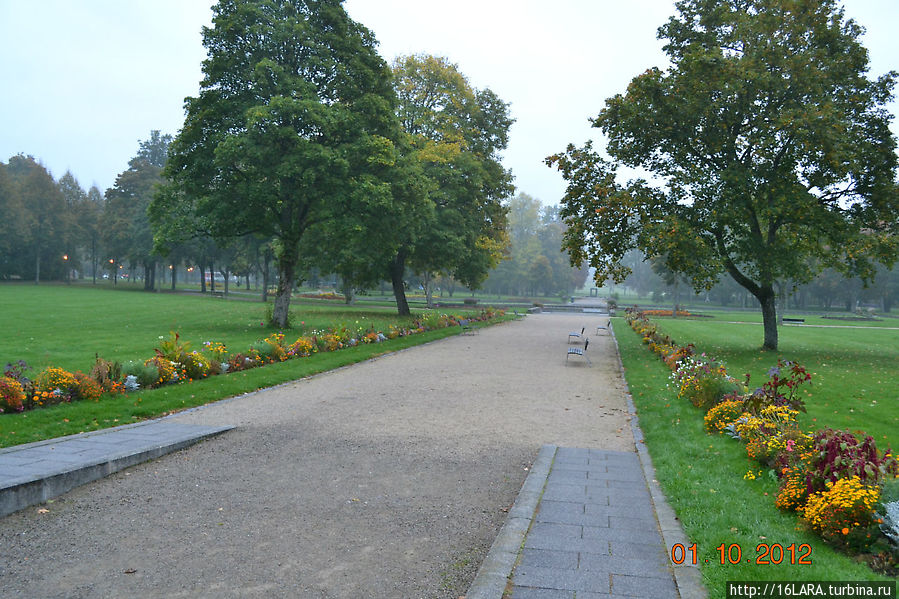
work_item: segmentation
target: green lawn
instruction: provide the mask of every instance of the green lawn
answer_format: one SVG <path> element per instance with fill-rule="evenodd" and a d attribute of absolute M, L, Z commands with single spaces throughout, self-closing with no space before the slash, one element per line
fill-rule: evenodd
<path fill-rule="evenodd" d="M 831 550 L 817 536 L 797 528 L 796 514 L 780 512 L 773 504 L 778 484 L 766 474 L 752 481 L 742 478 L 753 465 L 748 461 L 743 445 L 725 436 L 705 434 L 702 424 L 702 412 L 666 388 L 670 371 L 620 319 L 617 336 L 628 384 L 637 406 L 639 421 L 662 487 L 691 541 L 697 543 L 697 556 L 710 597 L 726 597 L 725 580 L 876 580 L 882 578 L 851 558 Z M 810 412 L 805 423 L 814 426 L 869 428 L 881 445 L 883 436 L 896 441 L 899 331 L 792 328 L 781 329 L 781 353 L 759 352 L 763 332 L 759 326 L 747 324 L 728 325 L 719 320 L 658 319 L 653 320 L 680 343 L 694 342 L 698 349 L 723 358 L 732 374 L 751 372 L 753 383 L 762 384 L 766 370 L 781 356 L 801 361 L 816 373 L 808 402 Z M 794 546 L 796 562 L 801 544 L 809 545 L 811 565 L 790 564 L 790 552 L 782 564 L 756 564 L 758 545 Z M 722 563 L 718 546 L 739 546 L 743 556 L 739 564 Z"/>
<path fill-rule="evenodd" d="M 751 373 L 751 384 L 759 386 L 767 380 L 766 371 L 776 363 L 778 357 L 799 362 L 813 374 L 811 385 L 805 385 L 807 414 L 799 419 L 806 429 L 829 427 L 864 432 L 873 436 L 881 449 L 888 444 L 899 450 L 899 330 L 855 324 L 840 324 L 834 327 L 831 321 L 806 319 L 811 324 L 825 323 L 825 327 L 809 326 L 784 326 L 779 329 L 779 350 L 775 353 L 761 351 L 762 331 L 760 324 L 728 324 L 723 316 L 715 319 L 679 319 L 657 318 L 653 320 L 666 333 L 681 344 L 693 342 L 697 349 L 723 359 L 730 375 L 740 378 L 745 373 Z"/>
<path fill-rule="evenodd" d="M 145 360 L 153 356 L 155 348 L 175 330 L 197 350 L 205 340 L 223 342 L 231 352 L 240 352 L 275 331 L 265 325 L 266 307 L 263 303 L 210 297 L 75 286 L 13 284 L 0 286 L 0 365 L 24 359 L 32 368 L 25 373 L 32 378 L 45 367 L 53 366 L 89 372 L 96 355 L 112 361 Z M 0 447 L 19 444 L 131 422 L 281 383 L 458 333 L 458 328 L 448 328 L 396 339 L 380 344 L 364 345 L 208 379 L 89 402 L 80 402 L 21 413 L 0 415 Z M 293 303 L 291 311 L 292 330 L 284 332 L 289 340 L 317 329 L 343 325 L 386 331 L 390 324 L 403 325 L 411 320 L 397 316 L 395 308 L 359 307 L 321 301 Z"/>

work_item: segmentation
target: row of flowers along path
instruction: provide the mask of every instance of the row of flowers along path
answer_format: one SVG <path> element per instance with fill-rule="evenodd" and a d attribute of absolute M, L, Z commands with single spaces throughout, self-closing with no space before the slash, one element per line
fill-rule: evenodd
<path fill-rule="evenodd" d="M 806 409 L 796 388 L 811 380 L 811 375 L 798 363 L 780 360 L 768 373 L 769 379 L 762 387 L 750 391 L 748 374 L 742 382 L 729 376 L 722 362 L 703 353 L 698 355 L 692 344 L 681 346 L 662 333 L 643 311 L 628 308 L 625 319 L 647 347 L 659 356 L 672 371 L 671 380 L 679 396 L 704 411 L 704 427 L 709 434 L 725 434 L 744 443 L 748 458 L 757 465 L 743 476 L 752 480 L 767 470 L 779 480 L 776 507 L 797 513 L 802 525 L 815 532 L 831 545 L 852 554 L 861 555 L 874 568 L 885 573 L 894 573 L 899 559 L 899 501 L 880 501 L 884 485 L 899 485 L 899 463 L 889 449 L 879 453 L 872 437 L 867 435 L 861 440 L 849 431 L 827 429 L 805 432 L 798 427 L 797 416 Z"/>
<path fill-rule="evenodd" d="M 189 342 L 182 340 L 178 333 L 172 332 L 169 339 L 161 342 L 154 355 L 146 360 L 122 364 L 98 357 L 88 374 L 78 371 L 73 373 L 57 367 L 47 367 L 32 380 L 25 376 L 29 366 L 23 361 L 6 365 L 4 376 L 0 376 L 0 413 L 12 413 L 80 400 L 94 401 L 132 391 L 191 381 L 325 352 L 330 352 L 362 344 L 378 343 L 431 330 L 457 326 L 463 318 L 470 321 L 489 321 L 504 315 L 504 311 L 487 307 L 477 314 L 464 316 L 431 313 L 411 321 L 409 326 L 390 325 L 386 331 L 342 326 L 308 334 L 291 341 L 281 332 L 275 333 L 255 343 L 244 352 L 231 352 L 220 342 L 205 342 L 199 350 L 192 350 Z"/>

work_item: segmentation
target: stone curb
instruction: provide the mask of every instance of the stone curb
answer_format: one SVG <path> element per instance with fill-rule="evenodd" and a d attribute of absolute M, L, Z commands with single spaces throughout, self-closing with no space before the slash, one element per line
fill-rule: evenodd
<path fill-rule="evenodd" d="M 466 595 L 466 599 L 499 599 L 503 596 L 528 531 L 532 523 L 541 497 L 558 447 L 554 445 L 542 445 L 528 475 L 506 519 Z"/>
<path fill-rule="evenodd" d="M 669 505 L 657 479 L 649 452 L 645 445 L 642 431 L 639 427 L 639 422 L 635 405 L 625 377 L 625 373 L 614 331 L 611 331 L 615 344 L 619 367 L 625 389 L 631 428 L 639 458 L 658 522 L 663 541 L 670 556 L 672 547 L 677 543 L 686 548 L 691 544 L 673 510 Z M 679 595 L 683 599 L 707 599 L 708 593 L 702 582 L 701 575 L 697 565 L 689 564 L 686 560 L 680 565 L 670 563 Z"/>
<path fill-rule="evenodd" d="M 0 490 L 0 517 L 46 501 L 87 483 L 92 482 L 129 467 L 179 450 L 205 439 L 233 429 L 233 426 L 207 426 L 185 425 L 170 423 L 184 432 L 176 438 L 162 443 L 149 441 L 140 449 L 115 452 L 105 456 L 63 466 L 56 469 L 7 481 Z M 154 424 L 161 420 L 131 424 L 119 427 L 31 443 L 0 450 L 0 456 L 49 445 L 59 445 L 71 440 L 82 440 Z"/>

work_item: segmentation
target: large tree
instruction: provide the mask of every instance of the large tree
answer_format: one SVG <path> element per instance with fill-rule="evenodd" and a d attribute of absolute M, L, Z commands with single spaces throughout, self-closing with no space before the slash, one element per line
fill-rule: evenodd
<path fill-rule="evenodd" d="M 106 192 L 103 238 L 105 246 L 116 263 L 126 257 L 132 264 L 140 264 L 144 270 L 144 288 L 148 291 L 155 291 L 155 275 L 158 258 L 154 250 L 153 235 L 148 216 L 148 209 L 158 186 L 163 183 L 162 171 L 166 163 L 166 156 L 172 140 L 171 135 L 163 135 L 157 130 L 153 130 L 148 140 L 140 142 L 137 155 L 129 161 L 129 168 L 118 175 L 113 187 Z"/>
<path fill-rule="evenodd" d="M 896 257 L 899 202 L 895 180 L 897 156 L 885 103 L 890 99 L 896 72 L 869 80 L 867 50 L 858 42 L 863 30 L 831 0 L 682 0 L 676 4 L 678 13 L 658 30 L 671 64 L 667 71 L 652 67 L 632 80 L 625 94 L 610 98 L 594 123 L 608 138 L 607 150 L 615 163 L 603 161 L 589 144 L 546 159 L 569 181 L 562 212 L 570 226 L 566 240 L 574 260 L 589 258 L 600 280 L 612 274 L 619 282 L 627 273 L 620 260 L 628 249 L 639 248 L 648 256 L 663 256 L 670 270 L 689 274 L 696 289 L 708 288 L 725 272 L 759 300 L 764 319 L 764 348 L 777 348 L 775 291 L 778 281 L 807 282 L 820 266 L 832 266 L 869 278 L 877 261 L 891 263 Z M 614 177 L 617 164 L 647 169 L 654 179 L 619 185 Z"/>
<path fill-rule="evenodd" d="M 398 115 L 408 140 L 405 155 L 410 161 L 406 185 L 394 184 L 406 198 L 401 204 L 406 212 L 389 269 L 400 313 L 404 313 L 403 273 L 407 266 L 429 279 L 433 274 L 447 274 L 471 289 L 477 288 L 503 256 L 508 243 L 505 201 L 513 191 L 510 172 L 501 166 L 499 154 L 507 145 L 509 128 L 514 121 L 508 114 L 508 106 L 489 89 L 479 90 L 472 87 L 456 66 L 444 58 L 424 55 L 398 57 L 393 66 L 398 100 Z"/>
<path fill-rule="evenodd" d="M 213 28 L 203 28 L 203 42 L 208 52 L 199 96 L 186 99 L 186 121 L 175 141 L 166 173 L 175 189 L 160 196 L 159 201 L 168 204 L 155 212 L 182 211 L 173 204 L 184 201 L 217 239 L 253 234 L 273 239 L 279 276 L 272 320 L 279 326 L 287 326 L 291 292 L 295 282 L 300 242 L 307 229 L 339 212 L 338 206 L 354 200 L 375 202 L 389 193 L 389 186 L 371 173 L 373 167 L 392 162 L 397 131 L 389 68 L 376 52 L 374 34 L 349 18 L 340 0 L 220 0 L 213 8 Z"/>

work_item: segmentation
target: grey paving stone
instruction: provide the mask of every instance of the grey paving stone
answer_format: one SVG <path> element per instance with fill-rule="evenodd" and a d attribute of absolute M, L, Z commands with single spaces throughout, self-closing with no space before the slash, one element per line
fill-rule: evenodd
<path fill-rule="evenodd" d="M 585 512 L 585 504 L 581 502 L 571 502 L 547 500 L 544 495 L 544 499 L 540 502 L 537 514 L 538 517 L 544 514 L 549 515 L 564 514 L 583 515 Z"/>
<path fill-rule="evenodd" d="M 644 598 L 651 597 L 655 599 L 679 598 L 676 587 L 672 578 L 666 579 L 612 574 L 612 592 L 617 595 L 630 596 Z"/>
<path fill-rule="evenodd" d="M 586 501 L 587 497 L 586 486 L 582 485 L 560 484 L 549 485 L 545 490 L 543 496 L 544 500 L 558 501 L 579 502 Z"/>
<path fill-rule="evenodd" d="M 540 567 L 566 569 L 575 569 L 579 567 L 579 554 L 576 552 L 525 548 L 521 553 L 520 565 L 527 567 L 535 566 Z"/>
<path fill-rule="evenodd" d="M 620 575 L 640 576 L 671 579 L 672 575 L 667 563 L 659 556 L 647 558 L 630 558 L 584 553 L 580 553 L 579 558 L 579 568 L 586 570 L 598 570 Z"/>
<path fill-rule="evenodd" d="M 526 567 L 518 566 L 513 576 L 513 584 L 519 586 L 578 591 L 610 592 L 610 576 L 608 572 L 578 570 L 567 570 L 538 567 Z"/>
<path fill-rule="evenodd" d="M 585 470 L 553 470 L 550 474 L 547 480 L 548 483 L 553 484 L 557 482 L 564 484 L 586 484 L 588 472 Z"/>
<path fill-rule="evenodd" d="M 648 492 L 646 484 L 644 480 L 634 481 L 625 481 L 606 478 L 604 481 L 609 488 L 622 489 L 638 491 Z M 588 484 L 591 484 L 592 479 L 588 479 Z"/>
<path fill-rule="evenodd" d="M 649 531 L 659 532 L 658 522 L 653 518 L 635 518 L 620 516 L 609 516 L 609 528 L 618 528 L 630 530 Z"/>
<path fill-rule="evenodd" d="M 591 503 L 584 504 L 585 512 L 588 515 L 607 515 L 605 516 L 618 515 L 628 517 L 655 518 L 651 503 L 648 502 L 637 505 L 619 505 L 615 506 L 591 504 Z"/>
<path fill-rule="evenodd" d="M 585 514 L 581 509 L 581 513 L 573 512 L 558 511 L 542 512 L 537 515 L 535 519 L 538 522 L 594 526 L 608 526 L 608 515 L 598 514 Z M 571 504 L 583 507 L 584 504 Z"/>
<path fill-rule="evenodd" d="M 590 553 L 605 554 L 609 554 L 609 541 L 605 539 L 591 538 L 592 539 L 578 538 L 552 537 L 548 536 L 543 537 L 527 535 L 523 547 L 533 549 L 544 549 L 560 551 L 588 552 Z"/>
<path fill-rule="evenodd" d="M 582 534 L 583 526 L 577 525 L 557 523 L 538 522 L 533 524 L 527 536 L 545 536 L 569 538 L 581 538 Z"/>
<path fill-rule="evenodd" d="M 642 471 L 638 467 L 634 468 L 628 467 L 618 467 L 608 466 L 605 475 L 600 477 L 609 480 L 641 482 L 645 481 Z"/>
<path fill-rule="evenodd" d="M 572 469 L 583 470 L 587 468 L 588 459 L 586 458 L 579 458 L 557 459 L 554 462 L 552 467 L 553 471 L 560 470 L 567 470 Z"/>
<path fill-rule="evenodd" d="M 609 542 L 610 550 L 610 554 L 617 557 L 630 558 L 651 559 L 657 556 L 661 559 L 667 559 L 667 552 L 660 543 L 644 543 L 629 541 L 613 540 Z"/>
<path fill-rule="evenodd" d="M 587 448 L 558 447 L 555 456 L 555 461 L 577 458 L 587 458 L 591 455 L 591 450 Z"/>
<path fill-rule="evenodd" d="M 574 599 L 575 595 L 573 591 L 553 589 L 542 589 L 513 586 L 512 595 L 512 599 Z"/>
<path fill-rule="evenodd" d="M 632 530 L 585 526 L 583 528 L 583 540 L 600 539 L 611 541 L 621 541 L 645 544 L 658 544 L 660 548 L 663 542 L 660 533 L 656 531 Z"/>

